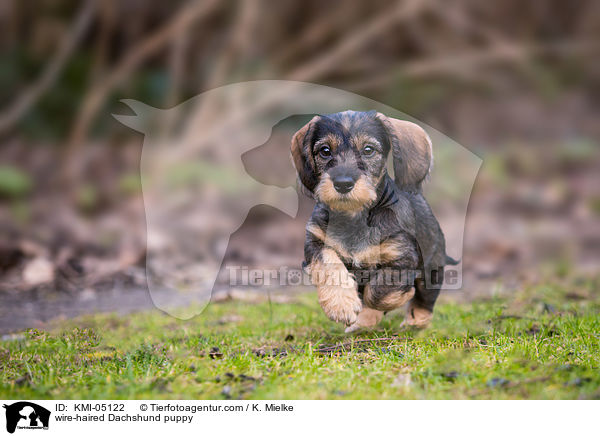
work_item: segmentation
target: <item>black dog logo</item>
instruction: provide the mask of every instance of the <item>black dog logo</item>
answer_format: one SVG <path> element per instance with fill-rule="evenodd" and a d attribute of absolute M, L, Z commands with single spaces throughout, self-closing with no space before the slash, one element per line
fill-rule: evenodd
<path fill-rule="evenodd" d="M 2 405 L 6 410 L 6 428 L 9 433 L 14 433 L 16 427 L 30 429 L 48 429 L 50 416 L 51 412 L 48 410 L 34 403 L 22 401 L 22 402 L 13 403 L 12 405 Z"/>

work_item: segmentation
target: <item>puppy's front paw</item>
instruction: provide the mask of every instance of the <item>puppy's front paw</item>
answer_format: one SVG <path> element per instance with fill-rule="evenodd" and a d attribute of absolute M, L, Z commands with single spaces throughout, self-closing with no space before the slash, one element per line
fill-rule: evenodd
<path fill-rule="evenodd" d="M 349 273 L 336 252 L 329 248 L 324 248 L 320 255 L 320 260 L 314 262 L 310 270 L 311 276 L 311 280 L 317 285 L 319 300 L 321 306 L 328 317 L 334 321 L 338 322 L 342 322 L 349 325 L 355 322 L 358 314 L 362 308 L 362 303 L 357 292 L 357 284 L 353 275 Z"/>
<path fill-rule="evenodd" d="M 404 320 L 399 327 L 404 328 L 413 328 L 422 329 L 427 328 L 430 324 L 433 317 L 433 312 L 415 305 L 411 302 L 407 310 L 406 316 Z"/>
<path fill-rule="evenodd" d="M 336 322 L 341 322 L 347 325 L 355 323 L 362 308 L 362 303 L 355 289 L 343 287 L 323 287 L 319 289 L 319 302 L 325 313 L 330 319 Z"/>
<path fill-rule="evenodd" d="M 383 312 L 373 309 L 366 307 L 365 306 L 359 314 L 356 321 L 345 329 L 345 333 L 350 333 L 358 330 L 362 328 L 368 328 L 373 327 L 379 323 L 383 317 Z"/>

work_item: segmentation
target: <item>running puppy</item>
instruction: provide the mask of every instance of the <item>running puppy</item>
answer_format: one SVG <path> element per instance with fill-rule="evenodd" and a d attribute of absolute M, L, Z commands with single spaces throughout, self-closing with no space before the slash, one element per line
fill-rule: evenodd
<path fill-rule="evenodd" d="M 457 263 L 446 255 L 444 236 L 436 219 L 422 194 L 421 186 L 431 167 L 432 151 L 430 139 L 423 129 L 413 123 L 387 117 L 380 113 L 346 111 L 330 115 L 316 116 L 293 136 L 291 151 L 301 188 L 317 202 L 306 229 L 304 268 L 317 288 L 320 303 L 328 318 L 347 325 L 347 332 L 376 325 L 386 312 L 409 303 L 404 325 L 426 327 L 432 319 L 434 305 L 442 286 L 444 265 Z M 390 150 L 393 156 L 394 180 L 387 174 L 386 163 Z"/>

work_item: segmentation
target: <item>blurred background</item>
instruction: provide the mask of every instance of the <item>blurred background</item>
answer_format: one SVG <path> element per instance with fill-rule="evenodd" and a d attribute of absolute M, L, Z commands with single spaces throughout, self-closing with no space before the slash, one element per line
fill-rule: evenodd
<path fill-rule="evenodd" d="M 400 110 L 444 133 L 484 159 L 473 191 L 465 230 L 463 290 L 448 297 L 465 299 L 511 291 L 531 283 L 561 281 L 572 283 L 575 297 L 579 277 L 598 276 L 600 256 L 600 1 L 523 1 L 483 2 L 474 0 L 338 1 L 218 1 L 2 0 L 0 8 L 0 332 L 43 325 L 48 319 L 97 310 L 127 311 L 153 306 L 145 286 L 146 234 L 139 168 L 143 136 L 114 120 L 112 113 L 130 114 L 120 99 L 135 99 L 159 108 L 169 108 L 205 91 L 240 81 L 279 79 L 311 82 L 354 92 Z M 233 236 L 226 256 L 256 267 L 275 258 L 287 264 L 301 264 L 305 222 L 311 211 L 310 201 L 302 200 L 298 218 L 291 221 L 260 207 L 253 210 L 242 229 Z M 287 160 L 289 140 L 284 134 L 276 147 Z M 437 211 L 444 211 L 444 198 L 429 198 Z M 452 179 L 452 172 L 435 173 L 431 176 Z M 275 232 L 279 243 L 263 244 Z M 226 299 L 238 295 L 229 290 Z"/>

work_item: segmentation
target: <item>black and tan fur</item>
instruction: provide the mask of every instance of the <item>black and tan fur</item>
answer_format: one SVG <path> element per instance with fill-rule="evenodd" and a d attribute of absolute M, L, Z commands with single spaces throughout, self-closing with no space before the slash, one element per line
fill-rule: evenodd
<path fill-rule="evenodd" d="M 432 157 L 431 141 L 425 131 L 416 124 L 387 117 L 379 113 L 347 111 L 324 116 L 316 116 L 295 134 L 292 141 L 292 155 L 301 187 L 318 202 L 307 225 L 305 248 L 305 267 L 317 289 L 321 306 L 331 320 L 346 323 L 348 331 L 377 324 L 385 313 L 409 302 L 405 324 L 424 328 L 431 321 L 434 305 L 440 290 L 445 265 L 453 261 L 446 256 L 444 235 L 421 191 L 421 186 L 431 169 Z M 391 282 L 385 280 L 386 274 L 408 272 L 407 280 Z M 393 156 L 394 180 L 387 174 L 386 163 L 390 150 Z"/>

